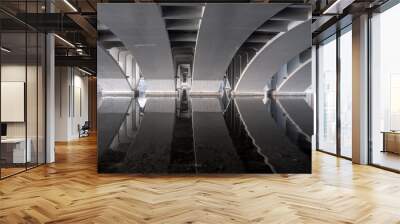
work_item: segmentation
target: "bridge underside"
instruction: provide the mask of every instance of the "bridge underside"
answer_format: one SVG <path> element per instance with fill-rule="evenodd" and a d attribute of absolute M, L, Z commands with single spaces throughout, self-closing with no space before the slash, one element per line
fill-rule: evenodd
<path fill-rule="evenodd" d="M 106 48 L 124 46 L 140 69 L 140 76 L 144 81 L 146 94 L 175 94 L 179 88 L 188 88 L 191 95 L 212 95 L 219 94 L 227 87 L 232 88 L 235 94 L 253 94 L 258 95 L 270 90 L 283 93 L 296 92 L 303 92 L 309 86 L 311 78 L 310 63 L 303 63 L 296 70 L 286 74 L 287 80 L 272 84 L 274 75 L 293 58 L 298 56 L 311 47 L 311 8 L 307 5 L 280 3 L 239 4 L 235 3 L 214 4 L 208 3 L 185 4 L 181 3 L 111 4 L 99 4 L 98 11 L 98 20 L 101 25 L 109 28 L 108 32 L 114 34 L 117 39 L 108 36 L 108 40 L 103 43 Z M 229 83 L 230 77 L 229 71 L 237 58 L 241 58 L 235 83 Z M 183 75 L 191 81 L 181 84 L 180 66 L 189 67 L 190 74 Z M 247 60 L 242 60 L 245 54 Z"/>

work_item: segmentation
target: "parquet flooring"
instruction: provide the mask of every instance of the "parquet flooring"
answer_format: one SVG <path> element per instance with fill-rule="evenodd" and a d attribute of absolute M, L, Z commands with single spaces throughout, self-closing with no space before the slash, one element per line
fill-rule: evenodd
<path fill-rule="evenodd" d="M 11 167 L 12 168 L 6 167 L 8 168 L 1 168 L 1 174 L 3 178 L 3 176 L 6 177 L 20 172 L 25 171 L 25 167 L 21 168 L 17 168 Z"/>
<path fill-rule="evenodd" d="M 350 161 L 336 158 L 316 151 L 313 155 L 313 175 L 242 175 L 208 176 L 141 176 L 96 174 L 96 142 L 94 136 L 67 144 L 57 144 L 56 163 L 40 167 L 7 179 L 0 181 L 0 223 L 174 223 L 347 223 L 400 223 L 400 175 L 368 166 L 352 165 Z"/>

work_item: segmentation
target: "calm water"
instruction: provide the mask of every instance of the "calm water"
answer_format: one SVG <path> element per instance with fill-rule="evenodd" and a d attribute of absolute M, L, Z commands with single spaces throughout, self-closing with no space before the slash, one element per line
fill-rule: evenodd
<path fill-rule="evenodd" d="M 313 109 L 304 97 L 284 97 L 264 99 L 260 97 L 236 97 L 230 100 L 227 96 L 221 97 L 189 97 L 182 93 L 180 97 L 153 97 L 141 98 L 117 97 L 106 97 L 99 100 L 98 113 L 98 172 L 107 173 L 198 173 L 311 173 L 311 137 L 313 130 Z"/>

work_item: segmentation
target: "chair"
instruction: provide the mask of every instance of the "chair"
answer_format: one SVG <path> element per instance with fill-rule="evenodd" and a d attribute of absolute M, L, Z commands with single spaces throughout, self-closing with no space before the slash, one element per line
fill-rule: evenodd
<path fill-rule="evenodd" d="M 89 134 L 90 125 L 89 121 L 85 121 L 85 122 L 80 128 L 80 125 L 78 125 L 79 133 L 79 138 L 83 137 L 87 137 Z"/>

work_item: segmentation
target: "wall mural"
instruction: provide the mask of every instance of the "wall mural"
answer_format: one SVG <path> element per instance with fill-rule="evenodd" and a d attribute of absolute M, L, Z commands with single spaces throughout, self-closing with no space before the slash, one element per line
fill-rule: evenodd
<path fill-rule="evenodd" d="M 167 3 L 98 3 L 98 73 L 98 172 L 103 173 L 173 174 L 253 173 L 311 173 L 311 140 L 313 133 L 313 96 L 310 92 L 311 84 L 311 11 L 310 5 L 282 3 Z"/>

